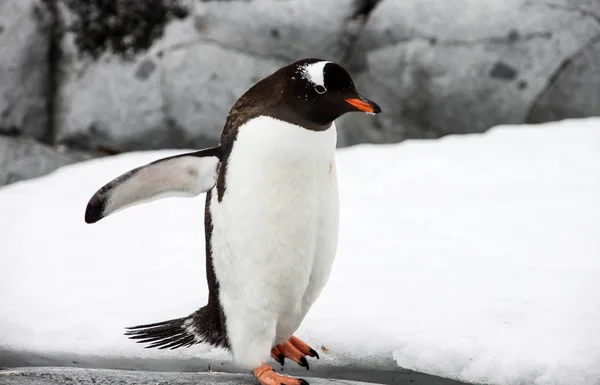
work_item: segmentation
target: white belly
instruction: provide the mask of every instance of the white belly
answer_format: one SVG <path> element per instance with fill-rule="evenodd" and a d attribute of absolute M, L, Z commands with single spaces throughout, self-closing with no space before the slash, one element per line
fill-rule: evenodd
<path fill-rule="evenodd" d="M 220 287 L 220 299 L 226 315 L 226 327 L 234 358 L 238 363 L 251 367 L 266 359 L 272 346 L 289 337 L 297 328 L 327 281 L 337 246 L 338 226 L 338 196 L 335 163 L 336 129 L 334 124 L 328 131 L 316 132 L 270 118 L 262 117 L 253 120 L 240 129 L 227 166 L 226 189 L 222 201 L 218 202 L 217 193 L 212 194 L 211 209 L 213 222 L 212 247 L 214 268 Z"/>

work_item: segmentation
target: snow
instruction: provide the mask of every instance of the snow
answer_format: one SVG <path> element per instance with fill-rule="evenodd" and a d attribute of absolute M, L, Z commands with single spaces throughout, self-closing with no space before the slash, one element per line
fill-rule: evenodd
<path fill-rule="evenodd" d="M 310 364 L 312 370 L 351 364 L 364 368 L 396 370 L 400 367 L 475 383 L 504 384 L 600 384 L 600 117 L 528 126 L 501 126 L 481 135 L 452 136 L 430 141 L 411 141 L 390 145 L 364 145 L 338 150 L 342 218 L 339 250 L 330 281 L 296 334 L 320 351 L 321 360 Z M 141 164 L 182 151 L 157 151 L 126 154 L 67 166 L 47 176 L 0 188 L 1 265 L 4 273 L 0 282 L 0 349 L 50 357 L 61 353 L 95 357 L 124 357 L 135 360 L 177 358 L 215 361 L 229 358 L 226 352 L 202 346 L 172 351 L 149 350 L 123 336 L 124 327 L 185 316 L 205 303 L 207 293 L 204 279 L 203 198 L 163 200 L 125 210 L 90 226 L 83 222 L 85 204 L 98 187 L 121 173 Z"/>

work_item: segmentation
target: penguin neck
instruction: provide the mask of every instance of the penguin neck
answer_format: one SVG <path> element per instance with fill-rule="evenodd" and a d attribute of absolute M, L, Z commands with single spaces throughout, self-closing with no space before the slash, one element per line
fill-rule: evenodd
<path fill-rule="evenodd" d="M 317 120 L 308 118 L 311 114 L 304 113 L 300 113 L 292 108 L 281 98 L 280 102 L 275 104 L 266 115 L 270 116 L 277 119 L 303 128 L 312 131 L 325 131 L 331 128 L 334 120 L 328 119 Z"/>
<path fill-rule="evenodd" d="M 262 116 L 253 119 L 241 126 L 239 131 L 236 145 L 252 146 L 256 151 L 263 151 L 269 154 L 276 154 L 281 153 L 281 156 L 300 156 L 304 155 L 309 156 L 330 155 L 334 153 L 336 147 L 337 137 L 336 124 L 332 122 L 328 129 L 317 131 L 269 116 Z"/>

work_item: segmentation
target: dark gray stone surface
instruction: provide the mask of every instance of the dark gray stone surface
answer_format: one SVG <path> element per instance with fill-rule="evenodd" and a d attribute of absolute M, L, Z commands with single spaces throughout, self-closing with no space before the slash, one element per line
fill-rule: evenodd
<path fill-rule="evenodd" d="M 224 373 L 240 373 L 239 369 L 234 366 L 231 360 L 207 360 L 188 358 L 148 358 L 116 357 L 81 355 L 64 352 L 60 353 L 43 353 L 32 351 L 15 350 L 0 346 L 0 367 L 11 368 L 28 368 L 27 370 L 43 370 L 41 367 L 120 370 L 129 373 L 162 372 L 179 372 L 202 373 L 211 371 L 216 371 Z M 386 356 L 375 362 L 371 361 L 367 364 L 358 358 L 350 358 L 342 364 L 327 363 L 323 360 L 312 360 L 309 372 L 304 368 L 287 361 L 283 367 L 270 362 L 277 371 L 290 375 L 305 378 L 303 376 L 388 384 L 433 385 L 459 385 L 463 382 L 430 375 L 398 367 L 396 363 L 391 356 Z"/>
<path fill-rule="evenodd" d="M 547 88 L 540 96 L 539 100 L 531 106 L 531 110 L 527 119 L 528 123 L 538 123 L 577 117 L 600 116 L 600 34 L 571 58 L 566 59 L 549 84 Z"/>
<path fill-rule="evenodd" d="M 384 113 L 375 117 L 349 114 L 339 121 L 339 147 L 368 142 L 382 143 L 397 142 L 407 138 L 436 138 L 449 134 L 483 132 L 497 124 L 522 123 L 563 62 L 600 33 L 600 2 L 587 0 L 547 2 L 543 0 L 518 0 L 507 2 L 464 0 L 458 5 L 431 0 L 419 1 L 285 1 L 268 0 L 257 2 L 194 2 L 186 19 L 170 22 L 148 50 L 137 52 L 129 62 L 116 54 L 106 53 L 96 61 L 80 57 L 73 33 L 63 37 L 61 68 L 66 75 L 60 87 L 57 112 L 58 136 L 61 141 L 89 148 L 101 146 L 121 151 L 169 147 L 203 147 L 215 145 L 231 104 L 252 84 L 281 66 L 300 58 L 310 56 L 338 61 L 350 69 L 361 91 L 382 106 Z M 596 97 L 581 101 L 577 99 L 562 109 L 561 116 L 600 113 Z M 579 87 L 585 96 L 595 91 L 593 85 L 573 76 L 563 78 L 564 88 Z M 546 113 L 556 107 L 541 102 L 540 106 Z"/>
<path fill-rule="evenodd" d="M 341 144 L 348 145 L 369 141 L 379 143 L 395 142 L 408 138 L 435 138 L 449 134 L 481 133 L 498 124 L 516 124 L 525 122 L 532 106 L 544 92 L 563 63 L 600 35 L 600 1 L 594 0 L 530 0 L 496 1 L 464 0 L 455 3 L 433 0 L 403 1 L 385 0 L 375 9 L 357 44 L 366 56 L 366 67 L 356 75 L 359 89 L 380 104 L 384 112 L 376 117 L 348 116 L 342 118 L 340 126 Z M 588 70 L 563 76 L 561 88 L 564 92 L 579 92 L 581 96 L 560 107 L 545 102 L 538 103 L 538 114 L 551 114 L 557 108 L 560 117 L 574 117 L 600 115 L 600 100 L 598 96 L 597 67 L 591 60 L 598 61 L 599 54 L 589 49 Z"/>
<path fill-rule="evenodd" d="M 58 91 L 56 122 L 58 140 L 63 143 L 94 149 L 100 146 L 119 151 L 166 148 L 203 147 L 212 146 L 217 143 L 229 110 L 238 97 L 257 81 L 290 62 L 306 56 L 312 56 L 341 59 L 347 51 L 348 39 L 356 28 L 352 16 L 356 9 L 355 0 L 332 0 L 325 2 L 315 0 L 283 2 L 274 0 L 255 2 L 240 1 L 226 2 L 193 2 L 188 17 L 170 22 L 164 29 L 164 35 L 156 39 L 147 51 L 136 52 L 129 58 L 117 53 L 105 52 L 96 59 L 88 56 L 82 56 L 75 31 L 66 33 L 61 42 L 61 71 L 64 75 Z M 60 11 L 65 24 L 71 23 L 76 16 L 69 8 L 63 6 Z"/>
<path fill-rule="evenodd" d="M 48 109 L 50 101 L 50 77 L 49 56 L 52 16 L 41 0 L 2 0 L 0 4 L 0 134 L 24 134 L 38 138 L 46 137 L 49 123 Z"/>
<path fill-rule="evenodd" d="M 31 139 L 0 136 L 0 186 L 45 175 L 65 165 L 91 158 L 90 154 L 68 150 L 61 151 L 58 149 L 43 145 Z"/>
<path fill-rule="evenodd" d="M 0 384 L 5 385 L 100 385 L 191 385 L 214 384 L 253 384 L 257 383 L 251 375 L 247 374 L 220 372 L 165 372 L 71 368 L 47 367 L 41 368 L 19 367 L 0 370 Z M 312 385 L 326 384 L 331 385 L 341 384 L 348 385 L 360 385 L 368 383 L 381 384 L 440 385 L 458 385 L 463 383 L 418 373 L 378 376 L 375 372 L 371 377 L 363 375 L 363 382 L 331 376 L 310 374 L 304 371 L 290 374 L 304 379 Z M 351 373 L 345 377 L 353 377 Z"/>
<path fill-rule="evenodd" d="M 69 385 L 73 384 L 84 385 L 90 384 L 123 385 L 182 385 L 221 384 L 225 385 L 232 384 L 257 384 L 251 375 L 223 373 L 214 372 L 206 373 L 146 372 L 93 369 L 78 369 L 48 368 L 28 369 L 18 368 L 0 372 L 0 383 L 7 385 Z M 362 384 L 357 382 L 340 381 L 310 378 L 305 379 L 314 385 L 325 384 L 338 384 L 357 385 Z"/>

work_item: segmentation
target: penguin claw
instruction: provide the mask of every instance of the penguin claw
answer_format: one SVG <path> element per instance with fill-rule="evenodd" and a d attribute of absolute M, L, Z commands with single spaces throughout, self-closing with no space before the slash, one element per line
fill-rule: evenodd
<path fill-rule="evenodd" d="M 309 385 L 309 384 L 306 380 L 299 378 L 298 377 L 299 383 L 301 385 Z"/>
<path fill-rule="evenodd" d="M 310 370 L 309 363 L 305 356 L 320 358 L 317 352 L 308 345 L 296 337 L 291 335 L 290 339 L 280 344 L 276 345 L 272 348 L 271 355 L 272 358 L 283 366 L 285 358 L 287 358 L 295 362 L 299 365 L 307 368 L 305 369 Z"/>
<path fill-rule="evenodd" d="M 307 344 L 298 338 L 292 335 L 288 341 L 292 344 L 305 355 L 308 355 L 312 357 L 316 357 L 318 359 L 320 358 L 317 352 L 313 349 Z"/>
<path fill-rule="evenodd" d="M 307 370 L 310 370 L 309 365 L 307 360 L 306 357 L 302 356 L 299 361 L 300 361 L 299 364 L 301 366 L 306 367 Z"/>
<path fill-rule="evenodd" d="M 285 355 L 280 351 L 277 345 L 273 347 L 271 351 L 271 357 L 277 362 L 281 365 L 284 366 L 285 359 Z"/>

